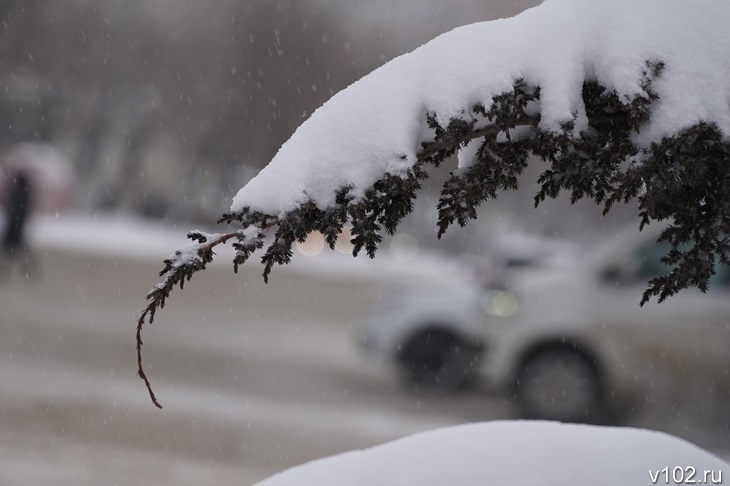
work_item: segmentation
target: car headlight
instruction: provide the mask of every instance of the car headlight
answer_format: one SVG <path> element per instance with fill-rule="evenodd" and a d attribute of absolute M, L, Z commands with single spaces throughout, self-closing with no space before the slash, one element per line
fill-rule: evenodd
<path fill-rule="evenodd" d="M 487 295 L 483 301 L 484 310 L 488 315 L 500 317 L 508 317 L 513 315 L 519 310 L 519 301 L 517 297 L 513 292 L 507 291 L 496 291 Z"/>

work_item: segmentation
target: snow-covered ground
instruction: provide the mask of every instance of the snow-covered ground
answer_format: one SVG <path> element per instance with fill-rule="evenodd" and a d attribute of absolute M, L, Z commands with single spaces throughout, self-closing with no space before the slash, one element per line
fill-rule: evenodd
<path fill-rule="evenodd" d="M 476 395 L 427 403 L 403 393 L 382 370 L 365 366 L 354 351 L 350 328 L 365 303 L 379 292 L 382 281 L 370 277 L 321 274 L 284 268 L 265 286 L 256 267 L 248 266 L 235 275 L 227 262 L 214 266 L 187 285 L 145 331 L 144 357 L 150 378 L 165 408 L 159 412 L 150 402 L 143 383 L 137 378 L 133 329 L 146 292 L 156 280 L 162 257 L 174 250 L 159 234 L 145 243 L 147 252 L 156 248 L 163 253 L 153 256 L 134 248 L 135 234 L 122 228 L 155 231 L 141 222 L 67 221 L 61 216 L 55 233 L 52 223 L 34 222 L 33 245 L 42 270 L 29 280 L 13 271 L 0 281 L 0 436 L 0 484 L 72 484 L 76 485 L 125 484 L 249 484 L 294 465 L 345 450 L 366 447 L 418 431 L 464 422 L 465 418 L 504 413 L 501 405 Z M 104 240 L 112 246 L 97 247 Z"/>
<path fill-rule="evenodd" d="M 144 352 L 151 378 L 165 409 L 154 409 L 135 371 L 133 332 L 135 320 L 164 257 L 183 243 L 185 230 L 123 216 L 88 218 L 77 215 L 60 215 L 56 218 L 34 220 L 30 235 L 43 268 L 37 282 L 14 278 L 3 282 L 0 295 L 0 385 L 5 393 L 0 409 L 0 483 L 41 485 L 60 480 L 73 484 L 198 484 L 203 481 L 248 484 L 294 465 L 348 450 L 360 449 L 417 432 L 468 422 L 510 418 L 509 406 L 483 389 L 447 397 L 425 398 L 403 392 L 386 369 L 369 367 L 353 350 L 350 328 L 369 300 L 377 296 L 394 275 L 413 279 L 430 265 L 399 261 L 385 251 L 373 261 L 326 251 L 318 257 L 297 256 L 292 265 L 277 270 L 265 286 L 253 261 L 234 276 L 226 255 L 175 295 L 153 325 L 146 328 Z M 638 418 L 632 424 L 669 430 L 697 441 L 726 460 L 730 453 L 723 441 L 727 432 L 696 428 L 685 410 L 657 411 L 654 421 Z M 434 261 L 429 270 L 439 276 L 440 265 Z"/>
<path fill-rule="evenodd" d="M 291 323 L 285 322 L 286 310 L 274 315 L 259 314 L 256 323 L 236 324 L 225 310 L 240 290 L 235 290 L 211 299 L 220 299 L 197 312 L 177 311 L 179 305 L 195 308 L 196 304 L 173 298 L 157 324 L 149 329 L 149 358 L 169 356 L 175 350 L 204 349 L 208 352 L 224 355 L 241 351 L 244 355 L 283 360 L 294 368 L 306 363 L 322 370 L 335 366 L 343 372 L 360 373 L 360 364 L 348 346 L 349 336 L 347 319 L 335 328 L 323 328 L 295 309 L 305 303 L 321 307 L 323 302 L 314 295 L 290 295 L 288 299 L 299 304 L 291 310 Z M 389 411 L 372 404 L 343 409 L 335 403 L 318 404 L 316 413 L 302 406 L 253 394 L 231 393 L 220 376 L 214 393 L 191 385 L 166 387 L 166 379 L 156 380 L 165 390 L 161 397 L 179 413 L 197 414 L 233 423 L 274 424 L 283 417 L 297 428 L 298 434 L 346 433 L 376 443 L 386 439 L 453 423 L 446 415 L 432 415 L 425 418 Z M 172 250 L 186 243 L 184 229 L 123 215 L 98 217 L 67 214 L 34 219 L 29 234 L 32 243 L 39 251 L 73 255 L 81 261 L 138 261 L 138 266 L 154 270 Z M 456 278 L 463 269 L 455 264 L 421 252 L 411 261 L 404 262 L 394 258 L 390 252 L 383 252 L 374 260 L 353 257 L 326 250 L 314 258 L 299 254 L 288 267 L 277 269 L 282 274 L 265 288 L 250 264 L 245 276 L 233 276 L 229 264 L 231 253 L 218 255 L 215 276 L 200 275 L 177 299 L 190 299 L 190 291 L 204 296 L 222 289 L 221 275 L 227 275 L 231 283 L 254 277 L 262 295 L 281 296 L 293 276 L 302 281 L 342 280 L 387 281 L 400 277 L 421 283 L 426 278 L 441 279 L 446 272 Z M 98 283 L 78 281 L 74 285 L 83 289 L 68 305 L 75 306 L 77 301 L 85 301 L 82 320 L 63 314 L 54 316 L 56 309 L 49 307 L 36 309 L 33 314 L 43 322 L 64 320 L 63 329 L 87 330 L 99 339 L 108 332 L 125 340 L 132 337 L 130 326 L 103 328 L 96 324 L 94 300 L 90 289 L 106 292 Z M 103 397 L 120 409 L 146 406 L 146 396 L 138 380 L 127 382 L 94 379 L 94 395 Z M 46 397 L 58 402 L 70 401 L 91 385 L 88 378 L 65 372 L 61 382 L 56 377 L 43 391 Z M 133 315 L 143 303 L 143 293 L 154 281 L 154 271 L 147 276 L 135 271 L 138 296 L 122 308 Z M 210 322 L 208 326 L 184 325 L 185 333 L 168 327 L 182 320 Z M 21 390 L 23 386 L 12 374 L 2 379 L 6 390 Z M 29 362 L 22 368 L 36 376 L 48 373 L 42 364 Z M 331 318 L 348 313 L 348 308 L 336 313 L 321 308 Z M 298 294 L 303 287 L 291 283 L 291 293 Z M 63 305 L 63 296 L 56 290 L 56 305 Z M 48 275 L 43 284 L 55 288 L 47 279 L 58 276 Z M 356 314 L 357 306 L 343 304 Z M 116 294 L 115 284 L 108 284 Z M 541 436 L 547 429 L 537 429 Z M 641 480 L 647 479 L 648 468 Z M 244 301 L 241 310 L 248 308 Z"/>

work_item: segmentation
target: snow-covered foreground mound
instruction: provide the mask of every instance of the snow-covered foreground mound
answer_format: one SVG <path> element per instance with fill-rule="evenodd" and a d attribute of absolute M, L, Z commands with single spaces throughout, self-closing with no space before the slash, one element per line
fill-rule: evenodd
<path fill-rule="evenodd" d="M 730 476 L 730 465 L 694 445 L 663 433 L 644 430 L 543 422 L 505 421 L 466 425 L 419 434 L 365 450 L 350 452 L 299 466 L 260 482 L 256 486 L 478 486 L 501 485 L 524 486 L 540 485 L 579 486 L 621 486 L 660 484 L 720 484 Z"/>

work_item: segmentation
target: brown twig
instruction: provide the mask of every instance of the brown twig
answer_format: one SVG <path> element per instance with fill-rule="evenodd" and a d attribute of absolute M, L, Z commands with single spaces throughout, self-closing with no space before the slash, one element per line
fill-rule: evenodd
<path fill-rule="evenodd" d="M 151 308 L 155 305 L 154 301 L 147 306 L 141 314 L 137 323 L 136 338 L 136 342 L 138 366 L 138 376 L 143 380 L 145 384 L 151 399 L 154 404 L 158 409 L 162 409 L 162 406 L 156 398 L 149 381 L 143 369 L 141 349 L 142 345 L 141 335 L 142 327 L 145 321 L 147 315 L 151 312 Z"/>
<path fill-rule="evenodd" d="M 136 333 L 136 342 L 138 369 L 137 374 L 144 382 L 152 401 L 157 408 L 162 409 L 162 406 L 157 399 L 153 391 L 149 380 L 147 377 L 142 364 L 142 347 L 143 343 L 141 337 L 142 328 L 149 315 L 149 323 L 152 324 L 156 310 L 160 307 L 163 297 L 155 296 L 152 292 L 147 296 L 151 299 L 140 315 L 137 322 Z M 233 232 L 221 235 L 217 238 L 207 243 L 199 245 L 198 254 L 202 256 L 217 246 L 225 243 L 230 239 L 237 236 L 239 232 Z M 170 283 L 166 280 L 166 284 Z"/>

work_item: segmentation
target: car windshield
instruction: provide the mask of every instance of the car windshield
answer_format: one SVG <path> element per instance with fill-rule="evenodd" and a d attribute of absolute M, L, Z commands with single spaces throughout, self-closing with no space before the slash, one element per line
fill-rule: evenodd
<path fill-rule="evenodd" d="M 654 241 L 648 241 L 641 245 L 635 252 L 635 258 L 638 264 L 634 275 L 636 279 L 645 281 L 666 274 L 673 268 L 660 261 L 667 253 L 671 247 L 668 243 L 664 242 L 658 243 Z M 710 280 L 710 286 L 717 285 L 728 285 L 730 277 L 730 270 L 727 266 L 718 263 L 715 267 L 715 274 Z M 685 250 L 689 248 L 688 244 L 680 248 L 680 250 Z"/>

